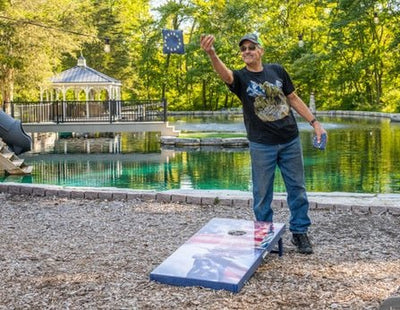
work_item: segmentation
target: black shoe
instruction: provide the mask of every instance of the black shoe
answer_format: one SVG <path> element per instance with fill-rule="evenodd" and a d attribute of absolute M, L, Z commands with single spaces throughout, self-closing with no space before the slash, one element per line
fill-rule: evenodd
<path fill-rule="evenodd" d="M 294 245 L 297 246 L 298 252 L 304 254 L 312 254 L 313 252 L 312 246 L 310 242 L 306 233 L 293 233 L 292 238 L 291 240 Z"/>

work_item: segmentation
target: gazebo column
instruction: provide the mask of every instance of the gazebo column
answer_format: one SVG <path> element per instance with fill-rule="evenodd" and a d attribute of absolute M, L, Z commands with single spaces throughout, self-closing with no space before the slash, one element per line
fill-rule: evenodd
<path fill-rule="evenodd" d="M 111 101 L 112 99 L 115 103 L 116 115 L 120 118 L 122 113 L 122 109 L 121 102 L 118 97 L 117 94 L 117 89 L 115 86 L 111 85 L 112 86 L 109 86 L 108 90 L 110 98 Z"/>
<path fill-rule="evenodd" d="M 63 114 L 62 114 L 65 119 L 67 116 L 67 112 L 66 99 L 66 95 L 67 89 L 63 86 L 61 90 L 62 92 L 63 101 L 62 104 Z"/>
<path fill-rule="evenodd" d="M 116 89 L 114 86 L 115 93 L 116 91 L 115 98 L 117 101 L 119 105 L 120 109 L 120 115 L 122 118 L 122 101 L 121 103 L 119 92 L 117 91 L 118 87 Z"/>
<path fill-rule="evenodd" d="M 84 89 L 85 93 L 86 103 L 86 118 L 89 118 L 90 116 L 89 100 L 91 99 L 89 97 L 90 89 L 86 87 Z"/>

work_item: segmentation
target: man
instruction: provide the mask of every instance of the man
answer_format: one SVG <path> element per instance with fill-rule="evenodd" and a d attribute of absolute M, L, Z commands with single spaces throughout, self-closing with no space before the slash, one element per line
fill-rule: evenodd
<path fill-rule="evenodd" d="M 297 96 L 289 75 L 281 65 L 275 64 L 262 64 L 262 57 L 264 53 L 263 45 L 255 33 L 243 36 L 239 42 L 239 46 L 245 67 L 240 70 L 230 70 L 218 56 L 214 48 L 215 37 L 211 35 L 202 36 L 200 42 L 201 47 L 208 55 L 214 69 L 220 77 L 228 86 L 230 90 L 242 101 L 244 121 L 248 137 L 252 168 L 253 196 L 253 206 L 256 220 L 273 222 L 273 211 L 271 207 L 273 196 L 273 185 L 276 166 L 280 169 L 287 191 L 287 200 L 290 211 L 290 224 L 289 229 L 292 233 L 292 241 L 300 253 L 311 254 L 313 250 L 307 234 L 311 221 L 308 215 L 309 204 L 305 188 L 303 157 L 297 124 L 291 109 L 295 110 L 314 128 L 318 143 L 326 132 L 302 100 Z"/>

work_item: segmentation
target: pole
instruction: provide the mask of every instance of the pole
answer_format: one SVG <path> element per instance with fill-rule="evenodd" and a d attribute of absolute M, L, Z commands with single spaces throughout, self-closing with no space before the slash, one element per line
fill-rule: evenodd
<path fill-rule="evenodd" d="M 315 114 L 316 110 L 315 103 L 315 99 L 314 92 L 311 92 L 310 95 L 309 107 L 312 113 Z"/>
<path fill-rule="evenodd" d="M 164 122 L 165 122 L 169 121 L 167 119 L 167 103 L 166 98 L 162 98 L 163 106 L 163 118 Z"/>

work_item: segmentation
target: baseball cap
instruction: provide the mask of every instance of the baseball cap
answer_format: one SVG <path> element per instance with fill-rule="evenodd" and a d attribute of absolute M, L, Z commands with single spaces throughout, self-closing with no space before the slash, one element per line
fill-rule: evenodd
<path fill-rule="evenodd" d="M 252 42 L 252 43 L 260 45 L 262 47 L 263 45 L 261 40 L 257 34 L 255 33 L 250 33 L 245 35 L 240 39 L 239 44 L 240 47 L 243 43 L 243 42 L 247 40 L 248 41 Z"/>

